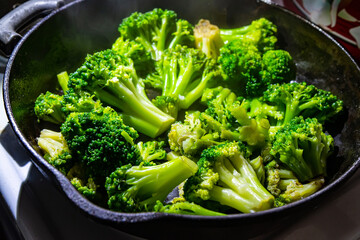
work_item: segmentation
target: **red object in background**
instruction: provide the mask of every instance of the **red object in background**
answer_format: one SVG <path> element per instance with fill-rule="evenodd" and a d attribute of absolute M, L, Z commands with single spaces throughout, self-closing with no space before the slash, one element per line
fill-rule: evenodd
<path fill-rule="evenodd" d="M 351 21 L 338 17 L 336 19 L 336 24 L 333 26 L 320 26 L 328 32 L 347 50 L 357 63 L 360 66 L 360 42 L 357 43 L 355 38 L 350 34 L 349 30 L 355 27 L 359 27 L 360 32 L 360 0 L 345 0 L 340 3 L 338 7 L 339 11 L 345 9 L 347 13 L 358 20 Z M 309 12 L 307 12 L 301 0 L 274 0 L 272 1 L 283 7 L 305 18 L 309 19 Z"/>

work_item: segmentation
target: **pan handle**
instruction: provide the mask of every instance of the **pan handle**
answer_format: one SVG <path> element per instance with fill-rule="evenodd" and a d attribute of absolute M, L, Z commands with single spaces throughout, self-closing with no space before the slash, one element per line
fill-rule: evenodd
<path fill-rule="evenodd" d="M 21 38 L 20 34 L 15 31 L 18 29 L 29 21 L 33 19 L 41 13 L 42 13 L 56 9 L 64 5 L 64 0 L 29 0 L 16 8 L 4 16 L 0 20 L 0 48 L 6 55 L 10 55 L 12 51 L 17 43 Z"/>

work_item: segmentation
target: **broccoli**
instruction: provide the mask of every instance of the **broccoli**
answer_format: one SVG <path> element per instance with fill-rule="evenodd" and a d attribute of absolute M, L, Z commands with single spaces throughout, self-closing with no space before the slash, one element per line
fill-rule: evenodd
<path fill-rule="evenodd" d="M 156 162 L 166 160 L 167 154 L 165 148 L 164 150 L 165 145 L 165 141 L 157 141 L 153 140 L 155 141 L 150 141 L 144 142 L 140 141 L 137 143 L 137 147 L 141 158 L 142 164 L 147 165 L 156 165 Z"/>
<path fill-rule="evenodd" d="M 210 210 L 207 209 L 197 204 L 190 202 L 185 201 L 181 201 L 169 204 L 164 205 L 162 202 L 158 201 L 154 207 L 154 212 L 161 212 L 171 214 L 179 214 L 192 215 L 213 216 L 225 216 L 226 214 Z"/>
<path fill-rule="evenodd" d="M 257 156 L 257 157 L 249 161 L 254 170 L 255 171 L 258 178 L 261 184 L 263 185 L 265 184 L 266 176 L 266 172 L 264 164 L 264 161 L 262 156 Z"/>
<path fill-rule="evenodd" d="M 111 107 L 105 107 L 102 111 L 84 112 L 75 112 L 70 114 L 60 128 L 63 135 L 71 152 L 73 157 L 86 167 L 88 175 L 98 182 L 104 181 L 107 176 L 118 167 L 127 164 L 139 164 L 141 160 L 139 152 L 134 142 L 139 136 L 136 130 L 124 124 L 121 117 Z"/>
<path fill-rule="evenodd" d="M 44 95 L 43 93 L 38 96 L 35 102 L 34 111 L 38 119 L 49 122 L 59 125 L 63 123 L 68 115 L 72 112 L 87 112 L 102 108 L 102 104 L 99 100 L 95 100 L 93 95 L 87 92 L 83 91 L 76 93 L 71 89 L 68 88 L 69 77 L 66 71 L 65 71 L 58 74 L 57 77 L 62 90 L 62 94 L 57 94 L 47 91 Z"/>
<path fill-rule="evenodd" d="M 128 39 L 124 40 L 123 37 L 119 37 L 114 43 L 112 46 L 112 50 L 116 51 L 119 54 L 131 59 L 133 61 L 134 67 L 137 73 L 140 77 L 144 77 L 149 73 L 154 70 L 154 62 L 150 54 L 143 45 L 135 41 L 130 40 Z"/>
<path fill-rule="evenodd" d="M 277 34 L 277 26 L 266 18 L 259 18 L 259 19 L 252 21 L 251 24 L 238 28 L 224 29 L 220 29 L 220 33 L 221 37 L 226 44 L 234 40 L 240 40 L 245 45 L 251 45 L 256 47 L 260 52 L 264 52 L 275 49 L 275 45 L 277 41 L 276 32 Z"/>
<path fill-rule="evenodd" d="M 202 150 L 210 146 L 215 145 L 221 143 L 218 132 L 213 132 L 208 130 L 204 124 L 200 117 L 201 112 L 197 111 L 191 113 L 187 112 L 185 118 L 183 122 L 177 122 L 172 125 L 170 130 L 168 134 L 168 139 L 171 150 L 179 153 L 188 157 L 195 158 L 199 157 Z"/>
<path fill-rule="evenodd" d="M 222 39 L 220 35 L 220 29 L 215 25 L 210 24 L 210 20 L 201 19 L 195 27 L 194 30 L 195 43 L 195 47 L 205 53 L 207 57 L 217 59 L 220 53 L 220 48 L 224 45 L 224 41 Z"/>
<path fill-rule="evenodd" d="M 319 176 L 326 176 L 326 160 L 332 153 L 334 146 L 334 141 L 331 135 L 326 134 L 323 132 L 323 128 L 316 118 L 304 118 L 301 116 L 293 119 L 287 124 L 280 128 L 275 134 L 272 148 L 270 153 L 296 175 L 300 182 L 303 182 Z"/>
<path fill-rule="evenodd" d="M 244 142 L 250 146 L 254 150 L 258 150 L 262 148 L 269 139 L 269 130 L 270 126 L 268 120 L 264 118 L 260 119 L 252 118 L 247 114 L 246 109 L 237 99 L 236 95 L 227 88 L 217 87 L 218 88 L 205 89 L 201 102 L 208 106 L 203 112 L 197 111 L 186 114 L 183 122 L 177 122 L 172 125 L 168 135 L 170 149 L 193 158 L 198 158 L 202 150 L 210 146 L 220 144 L 229 141 L 239 141 Z"/>
<path fill-rule="evenodd" d="M 310 182 L 306 183 L 303 184 L 296 180 L 292 179 L 282 183 L 282 187 L 286 190 L 280 194 L 280 196 L 275 199 L 274 207 L 280 207 L 285 205 L 302 199 L 311 195 L 316 192 L 323 187 L 324 183 L 325 183 L 324 178 L 319 178 L 317 179 L 311 180 Z"/>
<path fill-rule="evenodd" d="M 287 83 L 296 78 L 296 66 L 290 54 L 284 50 L 269 50 L 262 54 L 255 46 L 251 45 L 245 44 L 240 40 L 234 40 L 223 46 L 220 50 L 220 56 L 218 60 L 223 73 L 223 77 L 228 85 L 233 89 L 238 89 L 236 93 L 248 97 L 256 97 L 261 96 L 264 91 L 272 84 L 281 83 Z"/>
<path fill-rule="evenodd" d="M 280 110 L 284 112 L 284 118 L 276 125 L 283 125 L 290 122 L 294 117 L 302 115 L 305 118 L 317 118 L 320 123 L 327 121 L 342 111 L 343 107 L 343 102 L 330 92 L 325 90 L 319 89 L 313 85 L 308 84 L 304 82 L 301 83 L 293 82 L 291 83 L 270 85 L 263 95 L 262 100 L 270 105 L 276 105 Z"/>
<path fill-rule="evenodd" d="M 52 165 L 65 175 L 69 171 L 73 164 L 74 160 L 72 156 L 66 141 L 64 137 L 60 132 L 56 132 L 52 130 L 48 129 L 43 129 L 40 134 L 40 135 L 37 139 L 37 143 L 40 148 L 44 154 L 44 159 L 48 161 Z"/>
<path fill-rule="evenodd" d="M 133 166 L 129 164 L 118 168 L 107 177 L 105 185 L 108 195 L 108 204 L 109 208 L 116 211 L 129 212 L 151 211 L 158 201 L 164 201 L 168 194 L 177 186 L 186 179 L 194 174 L 198 168 L 196 164 L 191 160 L 185 157 L 179 157 L 161 164 L 152 166 Z"/>
<path fill-rule="evenodd" d="M 38 120 L 42 120 L 56 124 L 60 124 L 65 121 L 66 115 L 62 110 L 63 104 L 63 96 L 47 91 L 45 94 L 41 93 L 37 98 L 35 102 L 35 104 L 34 111 L 38 119 Z"/>
<path fill-rule="evenodd" d="M 268 209 L 273 206 L 274 198 L 263 186 L 260 182 L 253 168 L 244 155 L 247 150 L 243 144 L 235 142 L 226 143 L 210 147 L 202 152 L 200 160 L 198 162 L 199 169 L 194 176 L 190 177 L 185 183 L 184 188 L 184 197 L 187 201 L 194 202 L 203 206 L 208 207 L 207 202 L 211 201 L 228 206 L 244 213 L 256 212 Z"/>
<path fill-rule="evenodd" d="M 268 139 L 268 131 L 270 127 L 268 120 L 264 118 L 260 119 L 253 118 L 248 115 L 245 107 L 242 102 L 238 101 L 233 93 L 229 89 L 221 87 L 212 89 L 208 89 L 205 96 L 202 100 L 206 103 L 208 107 L 201 116 L 208 128 L 218 132 L 221 139 L 240 141 L 245 142 L 249 145 L 255 148 L 260 148 L 265 144 Z"/>
<path fill-rule="evenodd" d="M 162 58 L 156 63 L 156 72 L 149 76 L 148 83 L 154 82 L 153 87 L 159 86 L 158 82 L 163 82 L 160 85 L 161 94 L 153 100 L 154 104 L 162 109 L 166 106 L 167 112 L 176 118 L 177 116 L 177 112 L 181 109 L 188 109 L 194 102 L 200 98 L 205 88 L 209 87 L 213 83 L 220 79 L 221 72 L 215 60 L 207 58 L 203 53 L 196 49 L 178 45 L 175 48 L 164 51 Z"/>
<path fill-rule="evenodd" d="M 76 92 L 87 91 L 95 94 L 97 98 L 113 107 L 120 109 L 124 122 L 128 125 L 133 127 L 140 132 L 151 137 L 155 137 L 161 134 L 169 128 L 170 124 L 174 122 L 174 118 L 166 114 L 156 107 L 149 99 L 145 91 L 142 79 L 138 77 L 132 60 L 121 55 L 112 49 L 107 49 L 87 56 L 83 65 L 70 75 L 69 88 Z"/>
<path fill-rule="evenodd" d="M 77 161 L 67 173 L 66 176 L 69 180 L 70 182 L 75 188 L 77 190 L 85 197 L 93 202 L 97 203 L 98 204 L 104 205 L 103 192 L 104 191 L 103 186 L 103 182 L 101 182 L 101 185 L 95 182 L 95 180 L 88 174 L 86 166 L 78 162 Z"/>
<path fill-rule="evenodd" d="M 135 12 L 131 15 L 123 20 L 118 28 L 120 35 L 125 40 L 133 40 L 143 45 L 146 51 L 149 52 L 154 60 L 159 60 L 164 50 L 173 48 L 178 44 L 192 47 L 194 46 L 193 25 L 187 21 L 182 19 L 179 19 L 174 11 L 168 10 L 163 10 L 159 8 L 156 8 L 151 11 L 144 13 Z"/>

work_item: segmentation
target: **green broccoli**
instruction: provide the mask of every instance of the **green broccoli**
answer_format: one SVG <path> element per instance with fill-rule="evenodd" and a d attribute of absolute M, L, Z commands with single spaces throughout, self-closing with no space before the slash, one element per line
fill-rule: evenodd
<path fill-rule="evenodd" d="M 300 182 L 303 182 L 319 176 L 326 176 L 326 163 L 327 159 L 332 153 L 334 145 L 334 139 L 329 135 L 324 133 L 322 125 L 318 122 L 316 118 L 304 118 L 301 116 L 293 119 L 287 124 L 280 128 L 275 134 L 272 148 L 270 153 L 296 175 Z"/>
<path fill-rule="evenodd" d="M 202 112 L 197 111 L 190 113 L 187 112 L 185 118 L 183 122 L 177 122 L 172 125 L 170 130 L 168 134 L 168 138 L 169 144 L 171 150 L 182 154 L 188 157 L 194 158 L 198 158 L 202 150 L 210 146 L 218 144 L 222 142 L 219 137 L 219 133 L 215 131 L 209 131 L 204 124 L 200 117 Z"/>
<path fill-rule="evenodd" d="M 111 49 L 115 51 L 119 54 L 131 59 L 133 61 L 134 67 L 137 73 L 140 77 L 144 77 L 152 71 L 154 70 L 154 62 L 150 54 L 143 45 L 135 41 L 130 40 L 128 39 L 124 40 L 123 37 L 119 37 L 113 44 Z"/>
<path fill-rule="evenodd" d="M 177 44 L 191 46 L 194 46 L 193 25 L 188 22 L 188 21 L 178 18 L 176 12 L 169 10 L 163 10 L 159 8 L 156 8 L 151 11 L 143 13 L 135 12 L 123 20 L 118 28 L 120 35 L 125 40 L 133 40 L 143 45 L 147 52 L 149 52 L 154 60 L 159 60 L 164 50 L 174 48 Z"/>
<path fill-rule="evenodd" d="M 87 92 L 83 91 L 76 93 L 71 89 L 68 88 L 69 77 L 66 71 L 65 71 L 58 74 L 57 77 L 63 93 L 56 94 L 48 91 L 44 94 L 43 93 L 38 96 L 35 102 L 34 111 L 38 119 L 41 120 L 51 122 L 59 125 L 63 123 L 68 115 L 72 112 L 87 112 L 102 108 L 102 104 L 99 100 L 95 100 L 93 95 Z"/>
<path fill-rule="evenodd" d="M 166 114 L 156 107 L 149 99 L 145 91 L 143 80 L 138 77 L 132 60 L 119 54 L 113 50 L 109 49 L 89 55 L 88 55 L 83 65 L 70 75 L 69 88 L 76 92 L 87 91 L 95 94 L 97 98 L 113 107 L 120 109 L 124 122 L 128 125 L 133 127 L 140 132 L 151 137 L 155 137 L 161 134 L 169 128 L 170 124 L 174 122 L 174 118 Z"/>
<path fill-rule="evenodd" d="M 254 170 L 249 162 L 243 154 L 247 151 L 242 143 L 230 142 L 223 144 L 214 146 L 204 150 L 198 163 L 199 169 L 195 175 L 191 177 L 185 182 L 184 189 L 184 197 L 187 201 L 194 202 L 202 206 L 206 207 L 212 206 L 212 203 L 208 206 L 208 202 L 215 202 L 235 209 L 244 213 L 256 212 L 268 209 L 273 206 L 274 198 L 263 186 L 260 182 Z"/>
<path fill-rule="evenodd" d="M 220 48 L 224 45 L 224 41 L 222 39 L 220 35 L 220 29 L 215 25 L 210 24 L 210 20 L 201 19 L 195 26 L 194 31 L 195 43 L 195 47 L 205 53 L 207 57 L 217 59 L 220 54 Z"/>
<path fill-rule="evenodd" d="M 61 172 L 66 175 L 74 163 L 74 160 L 72 156 L 67 143 L 64 137 L 60 132 L 56 132 L 52 130 L 48 129 L 44 129 L 40 132 L 40 136 L 37 139 L 37 143 L 40 148 L 44 154 L 44 159 L 46 160 Z"/>
<path fill-rule="evenodd" d="M 343 107 L 343 102 L 330 92 L 318 88 L 313 85 L 307 84 L 304 82 L 301 83 L 293 82 L 291 83 L 270 85 L 264 93 L 263 97 L 261 98 L 263 102 L 277 106 L 284 114 L 283 119 L 276 125 L 283 125 L 290 122 L 294 117 L 302 115 L 305 118 L 317 118 L 320 123 L 327 121 L 342 111 Z"/>
<path fill-rule="evenodd" d="M 201 100 L 207 104 L 208 108 L 201 115 L 201 117 L 206 124 L 208 128 L 219 133 L 220 138 L 228 140 L 242 141 L 255 148 L 260 148 L 265 144 L 268 139 L 268 131 L 270 127 L 268 119 L 253 118 L 248 115 L 245 107 L 242 102 L 238 101 L 233 93 L 229 89 L 221 87 L 212 89 L 208 89 L 205 93 L 205 97 Z"/>
<path fill-rule="evenodd" d="M 110 107 L 105 107 L 102 111 L 84 112 L 75 112 L 70 114 L 60 128 L 63 135 L 71 152 L 73 157 L 86 167 L 88 176 L 94 178 L 94 180 L 100 183 L 113 171 L 120 166 L 128 164 L 139 164 L 141 160 L 139 152 L 134 141 L 138 138 L 138 134 L 136 130 L 124 124 L 121 117 Z"/>
<path fill-rule="evenodd" d="M 156 63 L 156 72 L 149 76 L 147 83 L 155 82 L 156 83 L 151 85 L 155 88 L 160 86 L 161 94 L 154 99 L 153 103 L 161 109 L 168 109 L 167 113 L 176 118 L 177 116 L 177 112 L 181 109 L 188 109 L 194 102 L 200 98 L 205 88 L 209 87 L 213 83 L 220 79 L 221 72 L 215 60 L 207 58 L 203 53 L 196 49 L 178 45 L 174 48 L 164 51 L 162 58 Z M 158 84 L 160 81 L 162 84 Z"/>
<path fill-rule="evenodd" d="M 228 43 L 234 40 L 240 40 L 246 45 L 251 45 L 256 47 L 259 51 L 264 52 L 275 49 L 275 45 L 277 41 L 276 32 L 277 34 L 277 26 L 266 18 L 260 18 L 251 22 L 251 24 L 237 28 L 224 29 L 220 29 L 220 34 L 225 43 Z"/>
<path fill-rule="evenodd" d="M 323 187 L 325 182 L 324 178 L 319 178 L 317 179 L 311 180 L 310 182 L 306 183 L 303 184 L 298 181 L 293 179 L 286 181 L 285 181 L 281 184 L 283 189 L 284 187 L 285 189 L 275 200 L 274 206 L 276 207 L 280 207 L 293 202 L 300 200 L 309 196 L 316 192 Z"/>
<path fill-rule="evenodd" d="M 233 89 L 238 89 L 236 93 L 248 97 L 256 97 L 261 96 L 264 91 L 272 84 L 281 83 L 287 83 L 296 78 L 296 66 L 290 54 L 284 50 L 269 50 L 262 54 L 255 46 L 251 45 L 245 44 L 240 40 L 234 40 L 223 46 L 220 50 L 220 56 L 218 60 L 223 73 L 223 76 L 229 86 Z"/>
<path fill-rule="evenodd" d="M 169 204 L 165 204 L 165 206 L 162 202 L 158 201 L 154 207 L 154 212 L 161 212 L 171 214 L 177 214 L 192 215 L 213 216 L 225 216 L 226 214 L 210 210 L 207 209 L 197 204 L 190 202 L 185 201 L 181 201 Z"/>
<path fill-rule="evenodd" d="M 149 165 L 156 165 L 156 162 L 160 161 L 164 161 L 166 160 L 167 154 L 165 148 L 165 142 L 163 141 L 157 141 L 153 140 L 155 141 L 149 141 L 145 142 L 139 141 L 137 144 L 137 148 L 138 148 L 142 163 L 146 166 Z"/>
<path fill-rule="evenodd" d="M 198 168 L 196 164 L 191 160 L 185 157 L 179 157 L 161 164 L 152 166 L 133 166 L 130 164 L 118 168 L 107 177 L 105 185 L 109 198 L 108 203 L 109 208 L 116 211 L 127 212 L 134 212 L 151 211 L 158 201 L 164 201 L 168 194 L 177 186 L 186 179 L 194 174 Z"/>

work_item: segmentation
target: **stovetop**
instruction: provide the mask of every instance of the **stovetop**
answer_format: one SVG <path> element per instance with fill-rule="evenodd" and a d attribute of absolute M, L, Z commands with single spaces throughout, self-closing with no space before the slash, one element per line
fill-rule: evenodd
<path fill-rule="evenodd" d="M 108 226 L 95 222 L 85 216 L 62 194 L 53 186 L 51 181 L 45 173 L 41 172 L 32 164 L 26 151 L 18 141 L 8 122 L 4 107 L 2 93 L 1 91 L 0 106 L 0 234 L 0 239 L 35 239 L 39 240 L 64 239 L 140 239 L 135 236 L 131 236 Z M 285 226 L 272 232 L 265 233 L 254 239 L 315 239 L 319 240 L 326 239 L 360 239 L 360 172 L 358 171 L 337 193 L 328 200 L 323 201 L 313 212 L 302 216 Z M 3 73 L 7 59 L 0 56 L 0 85 L 2 85 Z"/>

